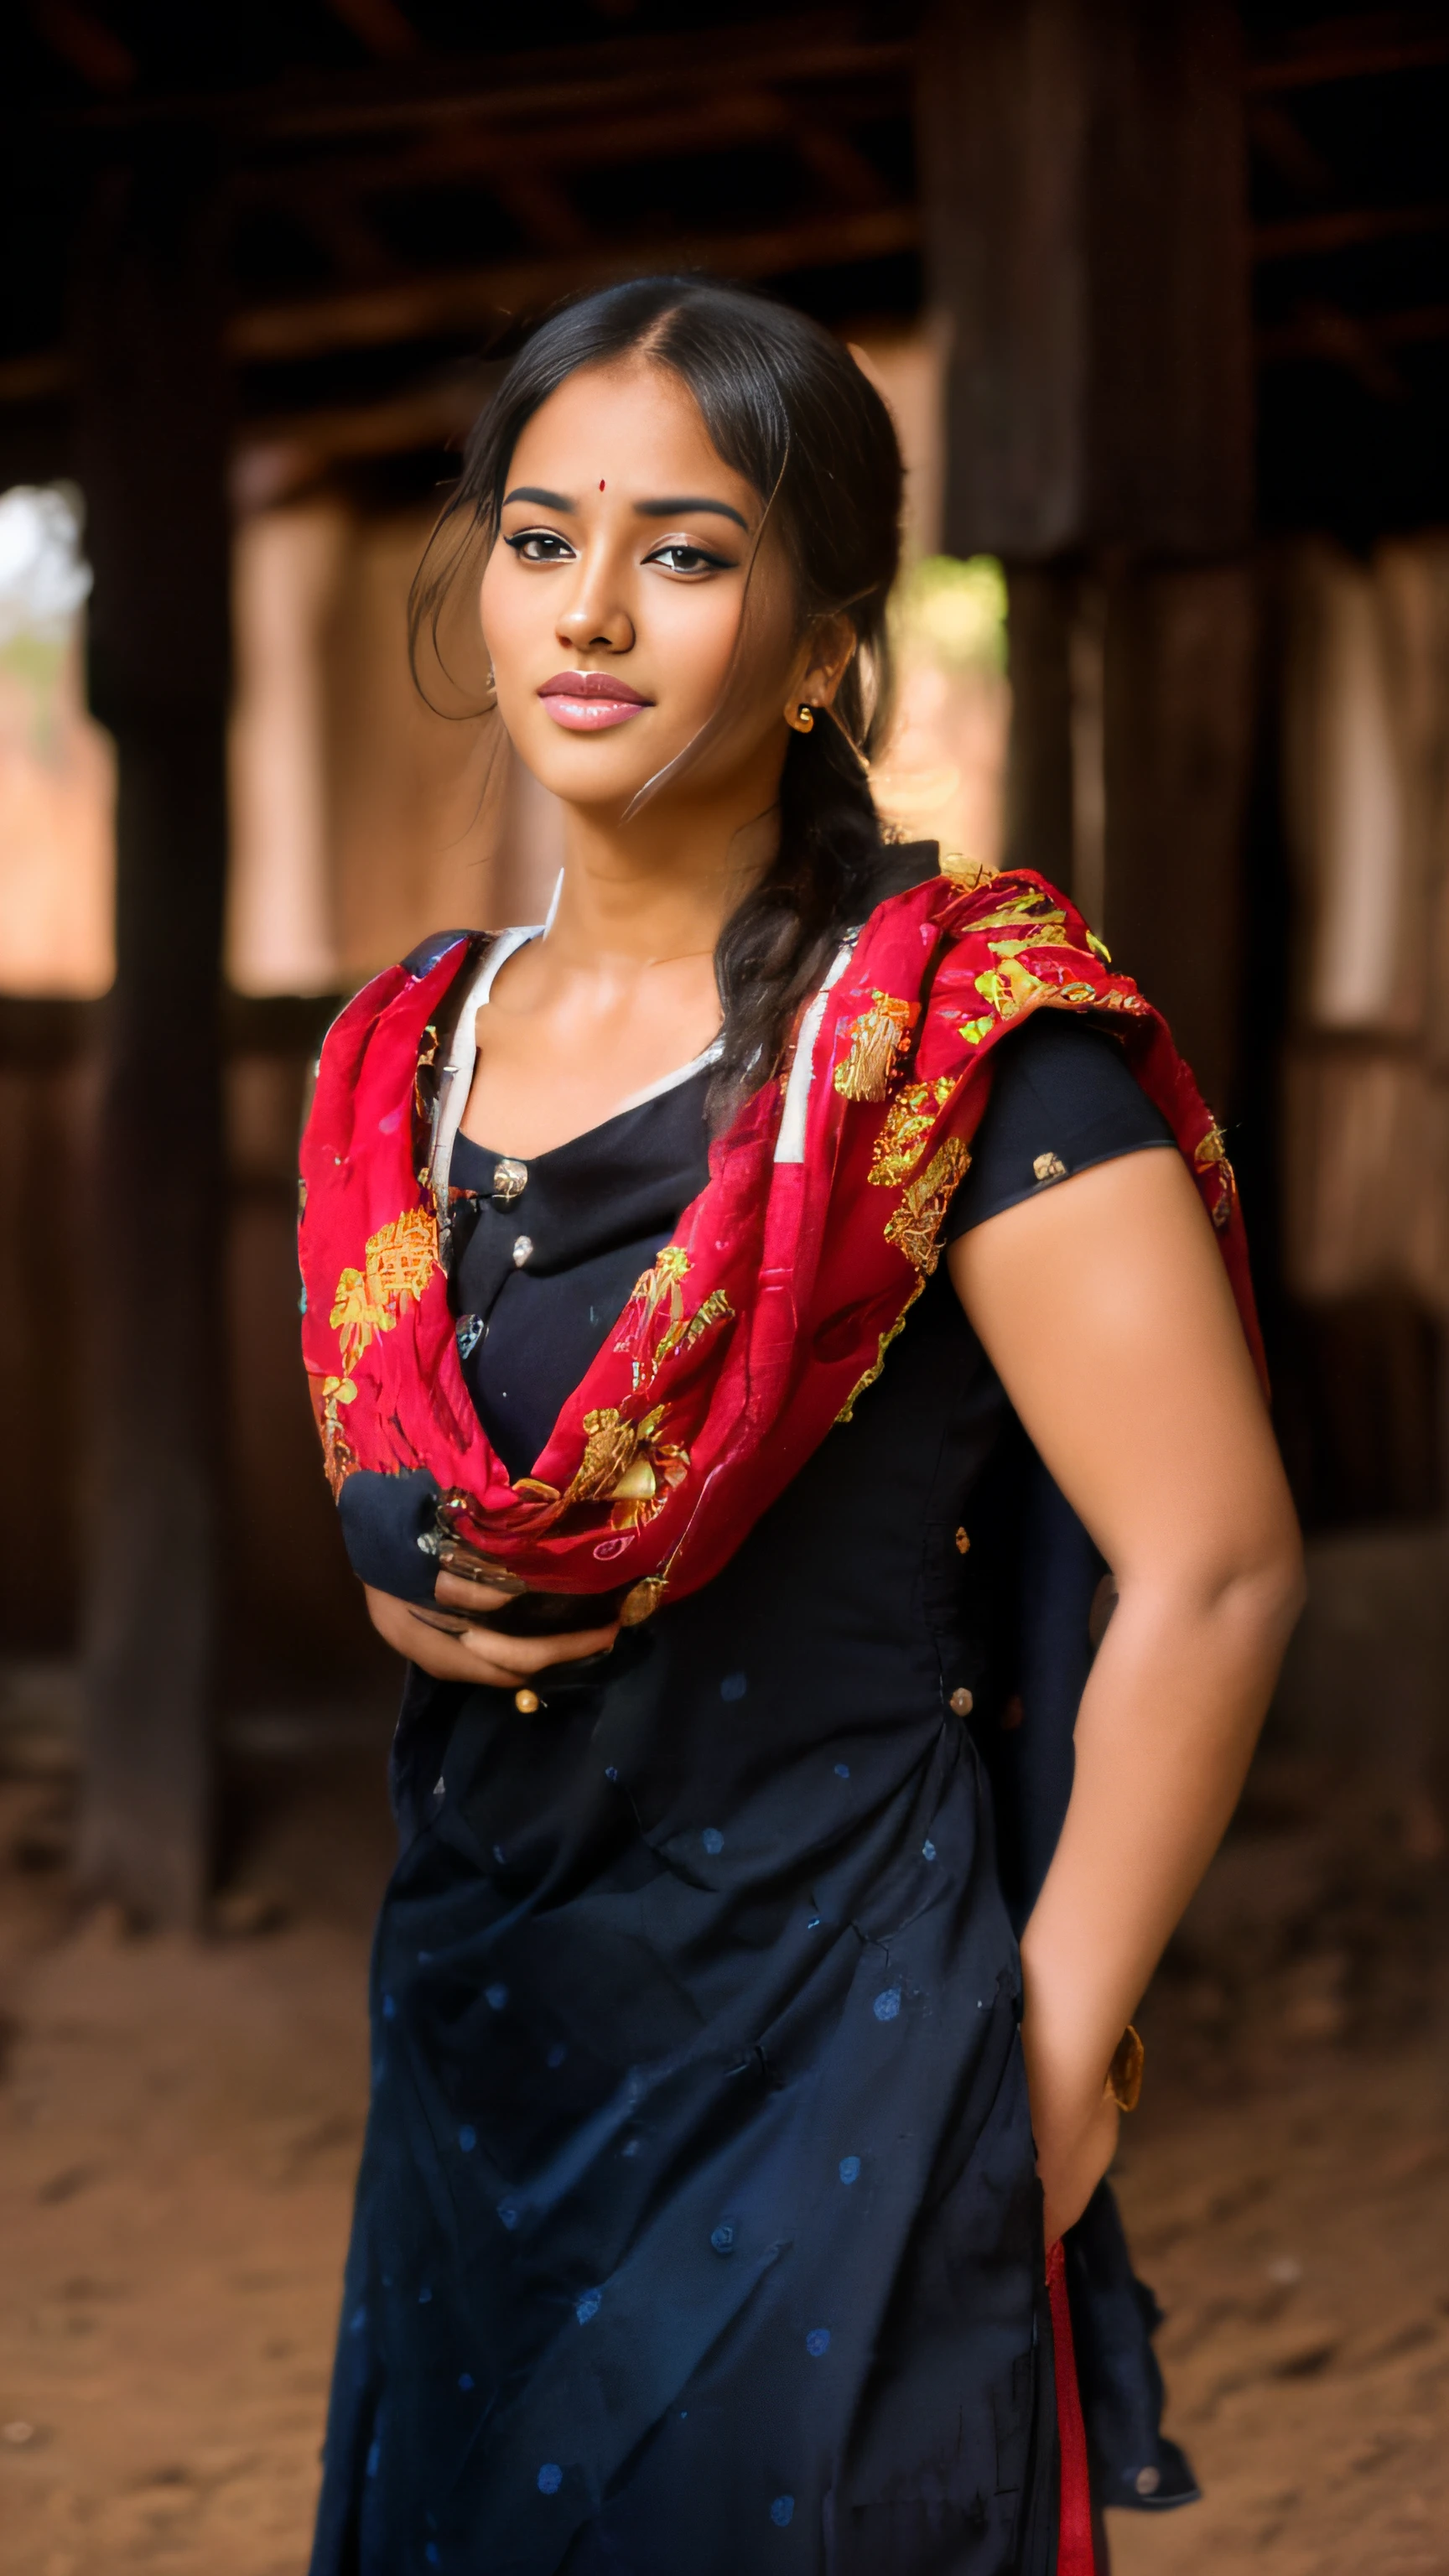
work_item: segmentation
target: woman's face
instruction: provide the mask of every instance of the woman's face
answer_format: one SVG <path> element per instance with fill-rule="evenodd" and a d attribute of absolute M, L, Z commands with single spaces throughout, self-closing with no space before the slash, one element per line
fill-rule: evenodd
<path fill-rule="evenodd" d="M 569 803 L 619 810 L 692 742 L 715 712 L 730 672 L 742 615 L 748 614 L 748 641 L 731 688 L 730 714 L 686 773 L 690 795 L 765 787 L 770 802 L 787 740 L 786 709 L 803 691 L 810 655 L 797 636 L 792 582 L 773 529 L 761 542 L 746 596 L 746 577 L 764 511 L 759 493 L 716 454 L 692 394 L 670 370 L 638 359 L 574 373 L 526 424 L 509 466 L 499 534 L 484 575 L 480 610 L 503 722 L 522 759 L 545 786 Z"/>

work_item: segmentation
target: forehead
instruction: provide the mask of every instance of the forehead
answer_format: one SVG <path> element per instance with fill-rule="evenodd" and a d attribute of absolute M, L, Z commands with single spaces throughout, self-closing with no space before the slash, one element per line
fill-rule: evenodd
<path fill-rule="evenodd" d="M 753 520 L 760 502 L 750 482 L 726 464 L 714 447 L 693 394 L 672 370 L 639 358 L 611 365 L 577 369 L 539 408 L 522 430 L 507 471 L 510 485 L 522 481 L 597 500 L 601 483 L 624 499 L 681 495 L 722 498 Z"/>

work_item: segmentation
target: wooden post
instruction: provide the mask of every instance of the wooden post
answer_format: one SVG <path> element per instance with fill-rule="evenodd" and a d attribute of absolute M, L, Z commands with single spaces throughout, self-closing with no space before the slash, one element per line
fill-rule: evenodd
<path fill-rule="evenodd" d="M 1007 845 L 1013 860 L 1043 867 L 1095 910 L 1114 948 L 1172 1019 L 1220 1102 L 1232 1075 L 1237 908 L 1252 708 L 1251 594 L 1241 564 L 1251 525 L 1251 379 L 1245 157 L 1236 11 L 1229 0 L 937 0 L 924 23 L 918 117 L 930 294 L 950 333 L 944 543 L 953 553 L 996 552 L 1008 565 L 1014 706 Z"/>
<path fill-rule="evenodd" d="M 79 1868 L 82 1884 L 143 1918 L 195 1926 L 203 1910 L 210 1864 L 217 1453 L 224 1417 L 217 1261 L 222 1204 L 219 1001 L 226 830 L 225 737 L 229 667 L 225 393 L 213 259 L 214 192 L 185 147 L 157 138 L 136 161 L 103 174 L 83 237 L 76 292 L 77 454 L 95 582 L 90 630 L 91 704 L 118 744 L 117 975 L 105 1012 L 99 1141 L 91 1204 L 86 1338 L 66 1363 L 82 1374 L 90 1428 L 83 1617 L 87 1710 Z"/>

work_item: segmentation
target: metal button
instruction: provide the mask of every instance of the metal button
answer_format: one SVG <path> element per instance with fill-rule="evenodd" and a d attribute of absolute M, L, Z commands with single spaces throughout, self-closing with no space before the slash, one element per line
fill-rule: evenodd
<path fill-rule="evenodd" d="M 526 1234 L 520 1234 L 514 1243 L 512 1257 L 515 1266 L 522 1267 L 529 1261 L 534 1249 L 533 1240 Z"/>
<path fill-rule="evenodd" d="M 504 1207 L 511 1205 L 522 1193 L 528 1182 L 528 1170 L 526 1164 L 514 1158 L 504 1156 L 500 1158 L 495 1166 L 492 1185 L 492 1196 L 497 1203 Z"/>
<path fill-rule="evenodd" d="M 1134 2485 L 1138 2494 L 1144 2497 L 1153 2496 L 1157 2491 L 1161 2482 L 1160 2472 L 1155 2466 L 1149 2465 L 1138 2471 L 1134 2480 Z"/>
<path fill-rule="evenodd" d="M 952 1712 L 960 1717 L 968 1716 L 974 1708 L 974 1695 L 970 1689 L 964 1686 L 959 1686 L 950 1693 L 949 1706 Z"/>
<path fill-rule="evenodd" d="M 540 1704 L 538 1694 L 529 1688 L 519 1688 L 514 1695 L 514 1705 L 519 1714 L 530 1716 L 538 1712 Z"/>
<path fill-rule="evenodd" d="M 1054 1152 L 1046 1152 L 1034 1157 L 1033 1172 L 1038 1185 L 1058 1181 L 1068 1176 L 1067 1166 L 1059 1155 Z"/>

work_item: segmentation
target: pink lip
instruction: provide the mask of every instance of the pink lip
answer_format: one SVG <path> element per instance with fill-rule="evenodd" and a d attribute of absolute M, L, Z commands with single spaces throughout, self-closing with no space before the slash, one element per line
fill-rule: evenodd
<path fill-rule="evenodd" d="M 566 729 L 591 732 L 609 729 L 631 720 L 652 703 L 626 682 L 607 673 L 573 672 L 558 673 L 536 692 L 550 715 Z"/>

